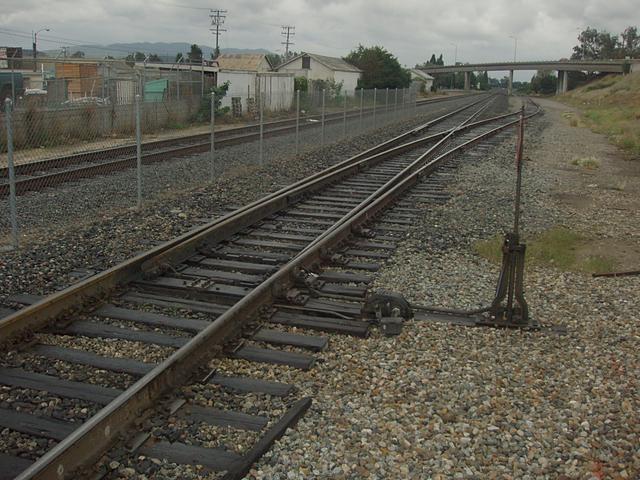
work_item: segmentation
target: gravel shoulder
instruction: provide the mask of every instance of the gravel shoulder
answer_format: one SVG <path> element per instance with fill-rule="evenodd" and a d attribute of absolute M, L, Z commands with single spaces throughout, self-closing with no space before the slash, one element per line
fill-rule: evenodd
<path fill-rule="evenodd" d="M 255 467 L 248 478 L 298 479 L 319 478 L 423 479 L 428 478 L 572 479 L 639 478 L 640 402 L 640 337 L 638 296 L 640 277 L 601 278 L 539 265 L 525 271 L 526 295 L 533 315 L 544 324 L 565 324 L 569 333 L 563 336 L 492 329 L 477 329 L 408 321 L 401 336 L 389 339 L 376 334 L 366 340 L 334 337 L 319 366 L 293 380 L 315 397 L 311 411 Z M 413 302 L 444 307 L 473 308 L 491 301 L 499 268 L 475 254 L 473 243 L 510 229 L 512 215 L 514 139 L 508 138 L 486 153 L 462 162 L 448 188 L 453 197 L 447 204 L 425 206 L 424 215 L 377 277 L 376 286 L 400 292 Z M 528 125 L 525 150 L 523 223 L 526 236 L 560 225 L 582 232 L 595 243 L 610 245 L 626 242 L 630 250 L 618 259 L 621 263 L 637 260 L 639 219 L 630 214 L 637 207 L 638 165 L 624 161 L 603 137 L 570 125 L 562 114 L 568 108 L 550 100 L 542 100 L 546 113 Z M 599 156 L 600 168 L 592 173 L 572 164 L 575 155 Z M 627 184 L 623 190 L 609 188 L 623 178 Z"/>

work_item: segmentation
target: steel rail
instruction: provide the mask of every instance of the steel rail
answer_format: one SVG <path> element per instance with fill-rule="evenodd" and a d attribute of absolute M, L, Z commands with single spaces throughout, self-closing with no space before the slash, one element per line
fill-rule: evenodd
<path fill-rule="evenodd" d="M 6 342 L 24 330 L 31 330 L 39 328 L 65 311 L 76 307 L 88 299 L 99 297 L 123 283 L 127 283 L 140 273 L 153 273 L 165 265 L 178 262 L 192 254 L 203 244 L 223 240 L 252 224 L 288 206 L 313 189 L 318 189 L 338 179 L 351 174 L 367 166 L 439 138 L 449 131 L 444 132 L 396 146 L 404 140 L 420 133 L 434 124 L 469 108 L 465 106 L 422 125 L 369 149 L 346 160 L 239 208 L 209 223 L 191 230 L 148 251 L 134 257 L 96 275 L 47 297 L 40 301 L 0 320 L 0 344 Z M 472 105 L 488 100 L 484 98 Z"/>
<path fill-rule="evenodd" d="M 284 275 L 289 275 L 291 268 L 297 267 L 297 262 L 292 261 L 263 283 L 250 292 L 247 296 L 214 321 L 204 330 L 191 339 L 188 344 L 181 348 L 164 361 L 57 445 L 18 477 L 18 479 L 47 478 L 64 478 L 67 473 L 97 456 L 113 441 L 114 437 L 141 414 L 162 393 L 184 381 L 186 374 L 201 364 L 201 360 L 210 353 L 215 345 L 220 343 L 240 327 L 241 322 L 237 322 L 236 313 L 254 311 L 258 305 L 251 305 L 250 298 L 267 296 L 272 299 L 279 290 L 275 287 L 293 284 L 289 282 L 278 284 L 279 279 Z M 402 152 L 397 146 L 392 154 L 379 153 L 374 158 L 378 161 Z M 51 307 L 54 303 L 51 298 L 36 304 Z M 215 230 L 224 231 L 226 226 L 223 222 L 218 224 Z M 273 198 L 276 207 L 282 203 L 283 198 Z M 189 244 L 198 241 L 186 235 Z M 255 212 L 246 212 L 248 217 L 253 219 Z M 130 268 L 128 274 L 132 279 L 135 275 Z M 209 236 L 216 236 L 214 231 L 209 230 Z M 238 218 L 228 218 L 232 222 L 237 222 Z M 106 293 L 109 287 L 105 285 L 102 291 Z M 135 258 L 150 257 L 144 254 Z"/>
<path fill-rule="evenodd" d="M 17 165 L 15 169 L 16 175 L 28 175 L 49 169 L 58 168 L 90 162 L 107 158 L 135 154 L 136 144 L 128 144 L 119 146 L 44 159 Z M 227 146 L 257 138 L 257 135 L 249 135 L 259 129 L 259 124 L 251 124 L 222 130 L 217 133 L 219 146 Z M 210 133 L 202 133 L 166 139 L 147 141 L 142 144 L 143 149 L 162 149 L 180 143 L 193 143 L 199 146 L 210 145 Z M 282 134 L 291 132 L 295 124 L 295 118 L 287 118 L 264 123 L 266 129 L 265 134 Z M 417 100 L 417 105 L 421 107 L 443 102 L 476 96 L 479 94 L 472 94 L 441 98 Z M 344 119 L 344 112 L 326 113 L 325 123 L 337 123 Z M 307 122 L 320 119 L 321 114 L 301 117 L 302 120 Z M 347 119 L 359 118 L 359 110 L 353 110 L 348 114 Z M 0 178 L 8 178 L 8 172 L 7 167 L 0 167 Z M 300 125 L 301 129 L 315 127 L 317 123 L 305 123 Z M 367 115 L 372 111 L 373 107 L 368 107 L 362 111 Z"/>
<path fill-rule="evenodd" d="M 307 251 L 312 249 L 344 224 L 354 215 L 368 205 L 374 200 L 382 195 L 392 186 L 423 162 L 431 155 L 447 142 L 453 135 L 462 130 L 465 125 L 478 116 L 491 104 L 491 101 L 485 104 L 470 116 L 440 138 L 435 144 L 386 182 L 380 186 L 366 198 L 348 212 L 297 254 L 298 257 L 303 256 Z"/>
<path fill-rule="evenodd" d="M 51 163 L 50 169 L 58 168 L 62 164 L 75 167 L 20 179 L 15 182 L 17 195 L 31 191 L 35 191 L 82 178 L 92 177 L 136 167 L 138 158 L 134 155 L 123 158 L 108 159 L 87 165 L 81 162 L 89 161 L 103 152 L 111 152 L 110 156 L 117 157 L 119 149 L 128 152 L 136 147 L 131 145 L 124 147 L 115 147 L 111 150 L 97 151 L 83 153 L 72 156 L 43 161 Z M 167 140 L 162 140 L 155 142 L 156 149 L 144 153 L 142 157 L 142 163 L 146 165 L 170 159 L 193 154 L 208 152 L 211 146 L 210 133 Z M 219 148 L 255 141 L 261 137 L 259 132 L 228 136 L 229 129 L 218 133 L 224 137 L 216 142 Z M 289 134 L 294 130 L 294 126 L 285 126 L 267 130 L 262 136 L 271 137 Z M 42 171 L 41 161 L 20 165 L 21 169 L 33 172 Z M 6 197 L 9 193 L 9 183 L 0 183 L 0 198 Z M 338 118 L 337 114 L 328 119 L 328 123 L 336 123 L 342 120 L 342 113 Z M 198 143 L 191 143 L 175 146 L 176 143 L 197 139 L 205 140 Z M 304 129 L 314 128 L 319 125 L 312 123 L 306 123 L 299 126 Z M 246 127 L 238 127 L 238 130 L 243 129 L 254 130 L 257 126 L 253 125 Z M 461 96 L 452 98 L 465 98 L 469 96 Z M 290 119 L 278 122 L 291 122 Z M 160 145 L 168 145 L 161 149 Z"/>
<path fill-rule="evenodd" d="M 369 168 L 385 160 L 433 141 L 438 141 L 454 132 L 477 127 L 500 119 L 518 115 L 519 111 L 479 121 L 464 127 L 459 126 L 415 140 L 378 152 L 366 151 L 369 155 L 356 161 L 356 157 L 351 161 L 341 163 L 327 169 L 314 176 L 310 177 L 299 185 L 292 185 L 293 189 L 285 194 L 285 198 L 276 194 L 273 199 L 287 200 L 285 206 L 273 206 L 262 218 L 271 215 L 295 202 L 300 198 L 323 188 L 330 184 L 352 175 L 363 169 Z M 187 248 L 183 245 L 179 245 L 166 251 L 147 262 L 142 267 L 143 271 L 150 274 L 156 274 L 166 266 L 182 262 L 204 245 L 217 242 L 219 239 L 210 240 L 208 236 L 213 232 L 209 230 L 203 230 L 193 238 L 192 248 Z M 250 204 L 246 210 L 252 210 Z"/>

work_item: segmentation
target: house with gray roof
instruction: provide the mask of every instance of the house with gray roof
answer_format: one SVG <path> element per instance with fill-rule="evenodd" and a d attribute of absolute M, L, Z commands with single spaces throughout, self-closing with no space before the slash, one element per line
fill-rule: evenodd
<path fill-rule="evenodd" d="M 426 91 L 429 92 L 433 85 L 434 81 L 434 77 L 425 72 L 421 70 L 415 69 L 411 69 L 410 72 L 412 84 L 416 91 L 420 91 L 421 84 L 424 85 Z"/>
<path fill-rule="evenodd" d="M 333 80 L 338 83 L 342 82 L 344 91 L 349 95 L 353 95 L 357 86 L 358 79 L 360 78 L 362 71 L 340 58 L 326 56 L 304 52 L 277 66 L 276 70 L 280 72 L 288 72 L 292 73 L 297 77 L 304 77 L 310 80 Z"/>

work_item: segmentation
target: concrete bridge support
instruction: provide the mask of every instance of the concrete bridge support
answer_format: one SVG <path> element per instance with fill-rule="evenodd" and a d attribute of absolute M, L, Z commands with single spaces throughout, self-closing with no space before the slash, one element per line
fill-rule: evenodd
<path fill-rule="evenodd" d="M 560 95 L 563 94 L 567 93 L 568 89 L 568 72 L 564 71 L 558 71 L 557 90 L 556 94 Z"/>
<path fill-rule="evenodd" d="M 509 73 L 508 82 L 508 86 L 507 91 L 508 95 L 512 95 L 513 93 L 513 70 L 510 70 Z"/>
<path fill-rule="evenodd" d="M 464 90 L 470 90 L 470 72 L 464 72 Z"/>

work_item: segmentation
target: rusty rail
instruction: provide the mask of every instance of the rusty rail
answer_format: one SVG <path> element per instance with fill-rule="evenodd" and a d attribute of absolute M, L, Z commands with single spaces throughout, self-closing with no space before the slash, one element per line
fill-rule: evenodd
<path fill-rule="evenodd" d="M 250 317 L 261 306 L 276 299 L 280 292 L 294 285 L 296 273 L 320 261 L 324 254 L 349 237 L 353 231 L 379 213 L 422 177 L 429 174 L 447 158 L 496 133 L 513 126 L 518 121 L 511 121 L 458 146 L 427 162 L 427 154 L 423 155 L 400 175 L 381 187 L 384 191 L 376 198 L 369 198 L 363 208 L 348 213 L 340 222 L 339 226 L 289 262 L 239 301 L 183 346 L 56 446 L 20 475 L 17 479 L 61 479 L 80 466 L 92 461 L 112 443 L 116 435 L 128 426 L 164 392 L 179 385 L 209 355 L 214 345 L 222 343 L 242 325 L 242 320 Z M 36 328 L 84 300 L 99 297 L 118 285 L 133 279 L 142 272 L 156 269 L 187 256 L 202 244 L 215 242 L 296 201 L 300 196 L 367 166 L 373 165 L 424 143 L 425 138 L 380 151 L 370 150 L 367 157 L 357 156 L 306 181 L 299 182 L 201 228 L 195 230 L 79 284 L 56 294 L 15 314 L 0 322 L 0 332 L 15 334 L 25 327 L 21 322 L 27 322 L 30 328 Z M 481 124 L 509 117 L 509 113 L 473 124 L 462 125 L 440 135 L 441 139 Z"/>

